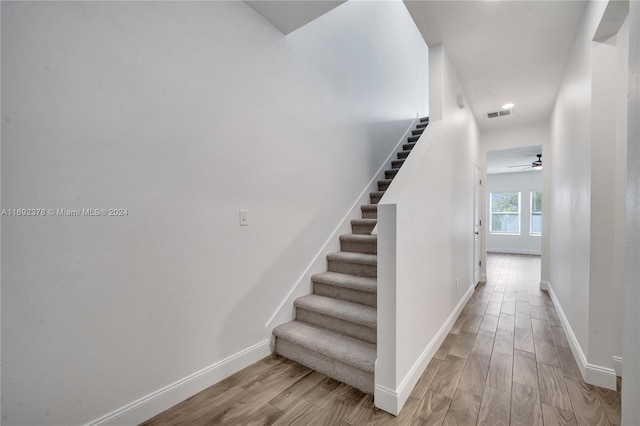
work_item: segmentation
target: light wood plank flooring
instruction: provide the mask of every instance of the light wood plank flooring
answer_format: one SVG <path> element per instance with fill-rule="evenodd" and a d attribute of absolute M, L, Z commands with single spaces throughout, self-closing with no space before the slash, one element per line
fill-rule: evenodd
<path fill-rule="evenodd" d="M 616 425 L 620 425 L 620 393 L 585 384 L 570 350 L 563 328 L 549 296 L 538 289 L 540 278 L 540 258 L 531 256 L 505 255 L 488 255 L 488 282 L 478 286 L 447 337 L 424 372 L 399 416 L 395 417 L 374 407 L 372 397 L 289 360 L 276 356 L 266 358 L 147 421 L 142 425 L 335 425 L 339 426 L 384 425 Z"/>

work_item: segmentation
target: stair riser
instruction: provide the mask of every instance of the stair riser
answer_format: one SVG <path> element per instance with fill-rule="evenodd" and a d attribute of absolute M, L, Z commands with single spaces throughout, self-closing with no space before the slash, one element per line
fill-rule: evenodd
<path fill-rule="evenodd" d="M 427 117 L 423 117 L 425 118 L 420 118 L 420 123 L 426 123 L 428 124 L 429 122 L 429 118 Z"/>
<path fill-rule="evenodd" d="M 341 251 L 368 254 L 377 254 L 377 241 L 373 240 L 375 241 L 369 242 L 341 241 Z"/>
<path fill-rule="evenodd" d="M 332 272 L 336 272 L 348 274 L 356 276 L 368 277 L 375 278 L 377 277 L 377 266 L 373 265 L 360 264 L 343 262 L 342 261 L 328 260 L 328 270 Z"/>
<path fill-rule="evenodd" d="M 388 179 L 393 179 L 396 175 L 398 171 L 398 169 L 393 169 L 389 170 L 385 170 L 385 177 Z"/>
<path fill-rule="evenodd" d="M 417 135 L 421 135 L 423 133 L 423 129 L 415 129 L 417 130 L 412 130 L 412 135 L 416 136 Z"/>
<path fill-rule="evenodd" d="M 400 159 L 406 159 L 408 156 L 410 152 L 411 151 L 401 151 L 403 152 L 398 152 L 397 156 L 399 160 Z"/>
<path fill-rule="evenodd" d="M 367 341 L 371 343 L 376 343 L 376 337 L 377 333 L 375 328 L 368 327 L 363 325 L 354 323 L 337 318 L 300 308 L 296 308 L 296 320 L 304 322 L 346 335 L 352 337 Z"/>
<path fill-rule="evenodd" d="M 407 139 L 409 143 L 413 142 L 416 142 L 419 138 L 421 136 L 411 136 Z"/>
<path fill-rule="evenodd" d="M 371 195 L 370 198 L 371 204 L 378 204 L 382 197 L 380 196 L 375 196 Z"/>
<path fill-rule="evenodd" d="M 370 235 L 375 226 L 375 224 L 368 225 L 360 224 L 352 224 L 352 233 L 355 234 L 366 235 Z M 381 198 L 378 198 L 378 202 L 379 200 Z M 373 199 L 372 197 L 372 201 L 373 203 Z"/>
<path fill-rule="evenodd" d="M 365 219 L 377 219 L 377 210 L 362 210 L 362 218 Z"/>
<path fill-rule="evenodd" d="M 366 393 L 373 394 L 374 388 L 374 377 L 373 372 L 367 372 L 359 369 L 352 366 L 330 358 L 280 338 L 276 338 L 275 349 L 278 354 L 295 361 L 310 368 L 349 385 Z"/>
<path fill-rule="evenodd" d="M 420 129 L 421 128 L 423 129 L 427 127 L 428 123 L 429 122 L 424 122 L 426 123 L 420 123 L 416 125 L 416 128 Z"/>
<path fill-rule="evenodd" d="M 403 150 L 408 151 L 412 150 L 415 145 L 415 143 L 409 143 L 407 144 L 403 144 Z"/>
<path fill-rule="evenodd" d="M 342 287 L 335 286 L 323 283 L 313 282 L 313 293 L 322 296 L 329 297 L 350 302 L 359 303 L 368 306 L 377 307 L 377 293 L 369 293 Z"/>
<path fill-rule="evenodd" d="M 404 162 L 404 160 L 395 160 L 391 162 L 391 164 L 393 169 L 399 169 L 402 165 Z"/>
<path fill-rule="evenodd" d="M 390 182 L 379 181 L 377 185 L 378 185 L 378 190 L 381 191 L 386 191 L 390 184 Z"/>

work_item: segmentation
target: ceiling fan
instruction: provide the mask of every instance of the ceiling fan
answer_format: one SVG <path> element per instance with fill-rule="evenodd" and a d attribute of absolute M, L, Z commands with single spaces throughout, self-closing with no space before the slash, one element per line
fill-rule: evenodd
<path fill-rule="evenodd" d="M 536 170 L 541 170 L 542 168 L 542 162 L 541 157 L 542 159 L 542 154 L 537 154 L 537 160 L 534 161 L 530 164 L 520 165 L 516 165 L 508 166 L 509 168 L 513 168 L 517 167 L 522 168 L 530 168 Z"/>

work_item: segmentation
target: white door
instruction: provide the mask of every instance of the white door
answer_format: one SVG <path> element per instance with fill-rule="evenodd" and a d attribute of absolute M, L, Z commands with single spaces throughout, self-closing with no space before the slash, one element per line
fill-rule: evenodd
<path fill-rule="evenodd" d="M 480 169 L 477 165 L 475 169 L 474 198 L 474 269 L 473 267 L 474 275 L 474 286 L 480 281 L 480 268 L 481 264 L 480 249 L 480 228 L 481 224 L 480 211 L 479 207 L 481 194 L 481 186 Z"/>

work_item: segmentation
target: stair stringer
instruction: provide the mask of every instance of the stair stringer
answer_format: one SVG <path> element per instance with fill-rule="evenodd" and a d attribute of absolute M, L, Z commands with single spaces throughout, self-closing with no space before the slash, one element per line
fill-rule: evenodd
<path fill-rule="evenodd" d="M 381 162 L 380 167 L 343 217 L 332 233 L 321 247 L 278 306 L 265 325 L 265 329 L 273 350 L 274 342 L 273 329 L 279 325 L 292 320 L 295 316 L 294 300 L 298 298 L 312 293 L 311 276 L 327 270 L 327 254 L 340 250 L 340 235 L 351 233 L 351 220 L 361 218 L 361 205 L 369 203 L 369 193 L 377 190 L 377 181 L 384 178 L 385 171 L 390 163 L 395 157 L 401 146 L 406 143 L 407 137 L 411 136 L 411 132 L 419 121 L 419 115 L 416 115 L 415 119 L 411 122 L 396 144 L 390 151 L 389 155 Z"/>

